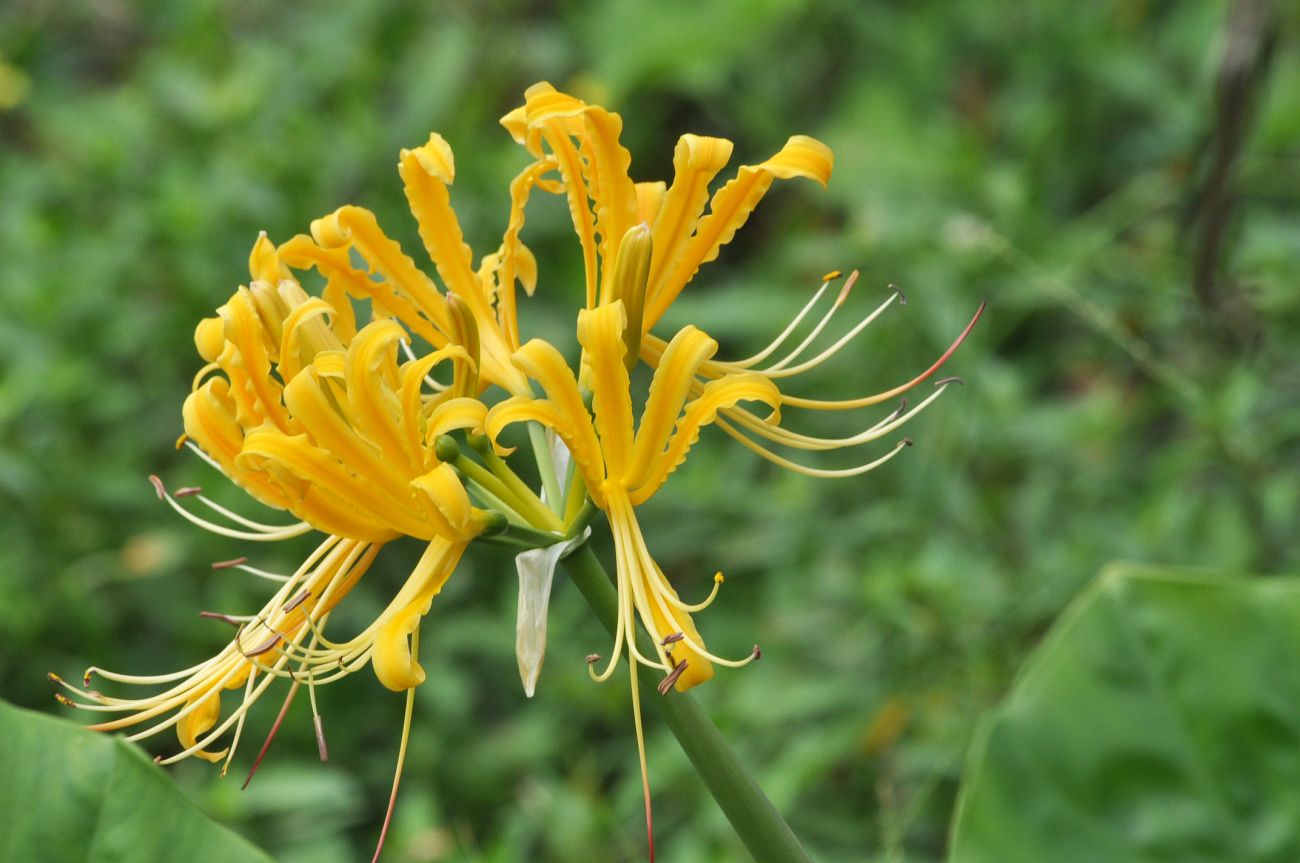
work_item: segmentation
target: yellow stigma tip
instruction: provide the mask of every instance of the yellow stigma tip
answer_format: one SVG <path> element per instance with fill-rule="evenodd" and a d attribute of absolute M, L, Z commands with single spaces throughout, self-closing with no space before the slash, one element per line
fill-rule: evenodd
<path fill-rule="evenodd" d="M 176 439 L 175 446 L 176 450 L 182 449 L 189 439 L 187 433 L 183 433 Z"/>
<path fill-rule="evenodd" d="M 822 276 L 822 282 L 831 282 L 841 277 L 842 273 L 840 270 L 833 270 Z"/>
<path fill-rule="evenodd" d="M 714 574 L 714 580 L 716 584 L 721 584 L 726 580 L 721 570 Z"/>

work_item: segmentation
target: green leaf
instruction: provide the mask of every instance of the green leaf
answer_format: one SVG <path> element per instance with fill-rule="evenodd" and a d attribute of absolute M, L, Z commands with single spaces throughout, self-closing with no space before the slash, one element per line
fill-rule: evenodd
<path fill-rule="evenodd" d="M 174 783 L 137 748 L 120 739 L 88 731 L 70 723 L 0 702 L 0 860 L 85 862 L 185 860 L 191 863 L 268 863 L 270 858 L 234 833 L 213 822 L 183 796 Z"/>
<path fill-rule="evenodd" d="M 1118 564 L 1110 569 L 1065 613 L 1026 665 L 1005 702 L 985 718 L 973 745 L 955 821 L 950 863 L 1025 861 L 1143 863 L 1150 861 L 1276 861 L 1300 859 L 1300 580 L 1215 577 L 1179 571 Z"/>

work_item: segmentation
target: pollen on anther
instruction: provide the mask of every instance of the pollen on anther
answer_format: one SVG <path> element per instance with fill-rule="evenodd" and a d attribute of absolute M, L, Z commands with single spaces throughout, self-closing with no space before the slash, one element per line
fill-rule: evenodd
<path fill-rule="evenodd" d="M 178 451 L 183 448 L 189 439 L 188 435 L 186 433 L 182 433 L 177 439 L 175 443 L 175 447 Z"/>
<path fill-rule="evenodd" d="M 833 270 L 822 276 L 822 282 L 831 282 L 841 277 L 842 273 L 840 270 Z"/>
<path fill-rule="evenodd" d="M 721 584 L 725 582 L 725 577 L 721 571 L 715 573 L 713 580 L 717 584 Z"/>
<path fill-rule="evenodd" d="M 69 707 L 78 707 L 77 703 L 62 693 L 54 692 L 54 697 L 59 703 Z"/>

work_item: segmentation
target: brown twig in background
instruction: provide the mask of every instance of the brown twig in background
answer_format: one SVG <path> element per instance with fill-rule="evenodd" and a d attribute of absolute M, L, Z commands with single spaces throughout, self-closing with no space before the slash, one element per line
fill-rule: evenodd
<path fill-rule="evenodd" d="M 1226 40 L 1216 82 L 1214 123 L 1208 134 L 1206 149 L 1209 165 L 1192 205 L 1189 220 L 1193 235 L 1193 290 L 1203 309 L 1224 321 L 1229 331 L 1240 337 L 1248 327 L 1245 304 L 1230 304 L 1220 277 L 1227 233 L 1235 202 L 1234 171 L 1255 115 L 1255 110 L 1276 40 L 1276 18 L 1273 0 L 1236 0 L 1229 12 L 1226 26 Z"/>

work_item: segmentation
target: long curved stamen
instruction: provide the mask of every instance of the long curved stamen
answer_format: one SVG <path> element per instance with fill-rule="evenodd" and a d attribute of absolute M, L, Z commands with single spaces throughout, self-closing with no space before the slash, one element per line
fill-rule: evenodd
<path fill-rule="evenodd" d="M 823 438 L 795 433 L 781 427 L 765 423 L 747 411 L 737 408 L 726 412 L 727 417 L 745 429 L 778 444 L 807 451 L 823 451 L 857 446 L 877 440 L 898 429 L 924 410 L 942 395 L 953 381 L 949 379 L 938 383 L 934 392 L 909 410 L 901 413 L 896 411 L 884 420 L 852 436 L 840 438 Z"/>
<path fill-rule="evenodd" d="M 784 343 L 822 297 L 835 278 L 839 278 L 839 272 L 828 274 L 813 296 L 792 319 L 781 333 L 770 343 L 758 353 L 747 358 L 729 363 L 736 368 L 746 369 L 764 361 Z"/>
<path fill-rule="evenodd" d="M 896 292 L 888 298 L 833 344 L 814 357 L 796 365 L 784 368 L 771 367 L 760 372 L 772 378 L 783 378 L 797 375 L 816 367 L 832 357 L 853 340 L 872 323 L 892 304 L 902 295 Z"/>
<path fill-rule="evenodd" d="M 904 448 L 912 445 L 912 441 L 905 438 L 896 445 L 892 451 L 873 461 L 848 468 L 836 469 L 821 469 L 799 464 L 774 453 L 752 440 L 720 416 L 715 423 L 732 437 L 744 446 L 772 463 L 810 477 L 831 478 L 844 478 L 864 474 L 881 466 L 893 458 Z"/>
<path fill-rule="evenodd" d="M 286 526 L 267 525 L 240 515 L 220 505 L 208 498 L 196 489 L 190 496 L 214 511 L 236 523 L 253 530 L 264 533 L 273 533 L 283 531 Z M 180 496 L 178 491 L 174 496 Z"/>
<path fill-rule="evenodd" d="M 277 541 L 297 537 L 312 531 L 312 526 L 305 522 L 300 522 L 295 525 L 279 526 L 262 526 L 255 530 L 237 530 L 214 523 L 192 513 L 180 504 L 164 486 L 158 477 L 151 475 L 150 480 L 159 496 L 186 520 L 210 532 L 231 538 L 257 542 Z"/>
<path fill-rule="evenodd" d="M 941 368 L 967 338 L 986 308 L 988 302 L 983 302 L 960 334 L 938 359 L 926 370 L 911 380 L 901 385 L 880 393 L 855 399 L 839 400 L 823 400 L 794 397 L 783 397 L 782 406 L 824 410 L 846 410 L 875 405 L 899 396 L 923 382 Z"/>
<path fill-rule="evenodd" d="M 771 366 L 765 371 L 769 374 L 783 369 L 786 365 L 795 360 L 813 343 L 829 323 L 836 313 L 843 305 L 859 276 L 859 272 L 855 270 L 849 276 L 832 306 L 823 316 L 813 329 L 795 349 L 781 360 Z"/>

